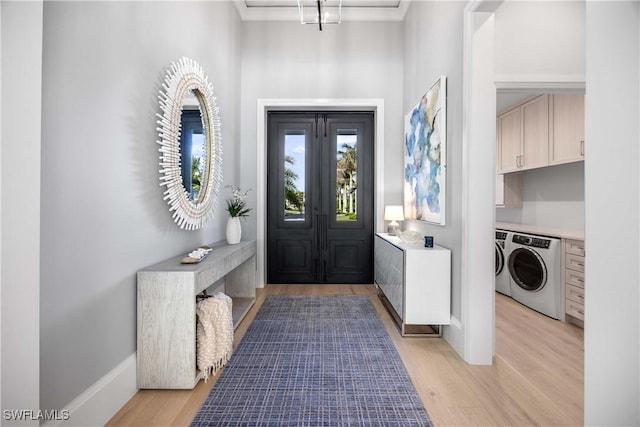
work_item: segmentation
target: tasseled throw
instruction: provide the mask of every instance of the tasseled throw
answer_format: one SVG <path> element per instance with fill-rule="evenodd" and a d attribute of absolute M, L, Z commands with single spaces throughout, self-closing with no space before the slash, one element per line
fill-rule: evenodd
<path fill-rule="evenodd" d="M 227 363 L 233 353 L 233 330 L 232 307 L 232 299 L 221 291 L 197 303 L 196 307 L 197 321 L 197 365 L 200 372 L 199 377 L 206 381 Z"/>

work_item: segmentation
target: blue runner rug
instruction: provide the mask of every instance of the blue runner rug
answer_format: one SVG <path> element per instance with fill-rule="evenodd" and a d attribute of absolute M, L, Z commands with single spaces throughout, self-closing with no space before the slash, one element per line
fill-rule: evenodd
<path fill-rule="evenodd" d="M 330 296 L 268 296 L 193 421 L 193 426 L 432 426 L 430 419 L 384 326 L 368 296 L 334 295 Z"/>

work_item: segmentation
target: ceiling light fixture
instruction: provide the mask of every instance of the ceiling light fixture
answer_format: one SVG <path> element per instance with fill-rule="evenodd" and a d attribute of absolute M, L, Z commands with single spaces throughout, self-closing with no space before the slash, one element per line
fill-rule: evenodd
<path fill-rule="evenodd" d="M 341 8 L 342 0 L 297 0 L 302 25 L 303 24 L 317 24 L 320 30 L 321 32 L 324 24 L 339 24 L 341 21 Z"/>

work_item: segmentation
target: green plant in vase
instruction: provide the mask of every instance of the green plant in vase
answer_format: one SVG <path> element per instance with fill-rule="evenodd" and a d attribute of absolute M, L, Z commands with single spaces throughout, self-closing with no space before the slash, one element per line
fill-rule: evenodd
<path fill-rule="evenodd" d="M 229 185 L 225 187 L 230 188 L 232 193 L 231 197 L 226 200 L 227 207 L 226 209 L 230 217 L 227 222 L 226 233 L 227 242 L 230 244 L 236 244 L 240 242 L 241 238 L 241 225 L 239 219 L 247 217 L 252 209 L 247 206 L 246 197 L 250 190 L 243 191 L 240 187 Z"/>

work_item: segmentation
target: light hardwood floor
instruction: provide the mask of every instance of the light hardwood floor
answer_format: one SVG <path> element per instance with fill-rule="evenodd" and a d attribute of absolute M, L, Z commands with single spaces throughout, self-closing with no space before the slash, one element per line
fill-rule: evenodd
<path fill-rule="evenodd" d="M 584 357 L 583 332 L 580 328 L 545 317 L 500 294 L 496 294 L 496 355 L 493 366 L 473 366 L 466 364 L 442 338 L 402 338 L 376 295 L 374 287 L 369 285 L 270 285 L 263 290 L 259 290 L 256 304 L 236 331 L 234 346 L 239 342 L 266 296 L 273 294 L 362 294 L 370 296 L 386 327 L 435 426 L 572 426 L 583 425 L 583 363 Z M 206 383 L 202 381 L 192 390 L 141 390 L 111 419 L 107 426 L 177 426 L 188 425 L 218 376 Z"/>

